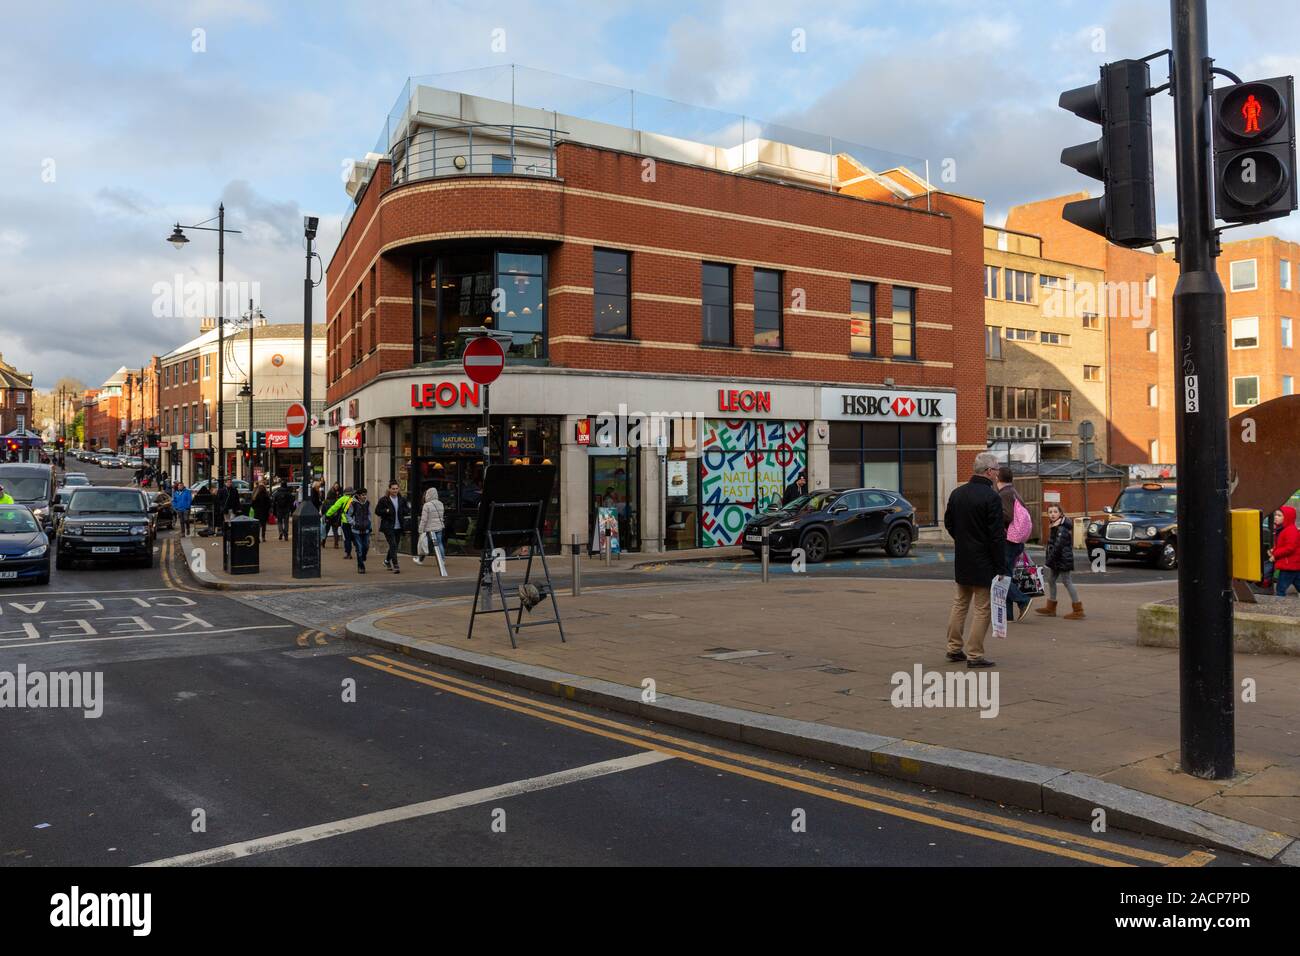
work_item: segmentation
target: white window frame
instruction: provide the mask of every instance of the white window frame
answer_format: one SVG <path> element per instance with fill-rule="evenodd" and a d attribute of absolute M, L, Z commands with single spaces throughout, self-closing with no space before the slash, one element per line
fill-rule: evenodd
<path fill-rule="evenodd" d="M 1294 377 L 1291 375 L 1282 375 L 1282 395 L 1294 395 Z"/>
<path fill-rule="evenodd" d="M 26 391 L 19 389 L 15 391 L 15 406 L 26 406 Z"/>
<path fill-rule="evenodd" d="M 1159 450 L 1159 439 L 1151 439 L 1148 443 L 1148 453 L 1151 465 L 1160 463 L 1158 458 Z"/>
<path fill-rule="evenodd" d="M 1147 351 L 1151 353 L 1158 353 L 1158 330 L 1153 329 L 1148 331 L 1147 336 Z"/>
<path fill-rule="evenodd" d="M 1241 376 L 1233 377 L 1231 381 L 1232 391 L 1231 399 L 1233 407 L 1237 408 L 1244 407 L 1252 407 L 1259 403 L 1259 375 L 1252 375 L 1250 376 Z M 1255 381 L 1255 401 L 1250 403 L 1242 404 L 1237 404 L 1237 383 L 1240 381 L 1249 381 Z"/>
<path fill-rule="evenodd" d="M 1283 291 L 1292 289 L 1291 280 L 1291 264 L 1290 260 L 1284 258 L 1280 259 L 1279 268 L 1280 287 Z"/>
<path fill-rule="evenodd" d="M 1147 277 L 1146 284 L 1146 294 L 1147 298 L 1155 298 L 1157 294 L 1157 278 L 1156 274 L 1152 274 Z"/>
<path fill-rule="evenodd" d="M 1253 291 L 1258 289 L 1258 266 L 1257 259 L 1252 258 L 1250 259 L 1235 260 L 1229 263 L 1230 292 L 1236 292 Z M 1248 262 L 1251 263 L 1254 271 L 1252 282 L 1249 286 L 1243 285 L 1239 287 L 1236 283 L 1234 273 L 1234 267 L 1239 264 Z"/>
<path fill-rule="evenodd" d="M 1258 316 L 1246 316 L 1232 319 L 1230 325 L 1231 349 L 1236 350 L 1245 350 L 1258 349 L 1260 345 L 1260 325 Z M 1255 343 L 1251 345 L 1237 345 L 1238 339 L 1247 340 L 1253 336 L 1245 335 L 1239 336 L 1237 332 L 1237 324 L 1243 322 L 1254 322 L 1255 333 L 1253 337 Z"/>
<path fill-rule="evenodd" d="M 1154 384 L 1148 386 L 1147 393 L 1148 408 L 1159 408 L 1159 394 L 1158 385 Z"/>
<path fill-rule="evenodd" d="M 1293 348 L 1293 320 L 1289 317 L 1284 316 L 1280 318 L 1280 348 L 1289 349 Z"/>
<path fill-rule="evenodd" d="M 1102 382 L 1102 366 L 1098 365 L 1094 366 L 1085 364 L 1083 367 L 1083 381 L 1090 383 Z M 1093 368 L 1097 370 L 1096 378 L 1089 378 L 1088 368 Z"/>

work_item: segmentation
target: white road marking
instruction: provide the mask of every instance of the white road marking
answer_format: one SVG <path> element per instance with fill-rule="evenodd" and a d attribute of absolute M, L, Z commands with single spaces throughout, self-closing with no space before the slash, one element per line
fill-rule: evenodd
<path fill-rule="evenodd" d="M 16 642 L 0 645 L 0 650 L 38 648 L 61 644 L 80 643 L 131 639 L 144 636 L 163 637 L 181 637 L 230 633 L 271 629 L 291 628 L 297 626 L 293 624 L 283 624 L 279 625 L 263 625 L 247 626 L 219 629 L 209 629 L 177 633 L 165 631 L 160 631 L 149 633 L 143 632 L 111 637 L 82 638 L 52 641 L 33 640 L 21 643 Z"/>
<path fill-rule="evenodd" d="M 139 588 L 108 590 L 61 591 L 47 588 L 41 591 L 25 592 L 7 592 L 0 589 L 0 600 L 7 600 L 14 597 L 38 596 L 54 600 L 63 595 L 90 594 L 105 594 L 158 592 L 172 590 L 168 588 Z"/>
<path fill-rule="evenodd" d="M 233 860 L 393 823 L 441 813 L 647 766 L 675 758 L 657 751 L 643 751 L 632 755 L 514 782 L 408 805 L 205 850 L 136 865 L 141 867 L 200 866 Z"/>

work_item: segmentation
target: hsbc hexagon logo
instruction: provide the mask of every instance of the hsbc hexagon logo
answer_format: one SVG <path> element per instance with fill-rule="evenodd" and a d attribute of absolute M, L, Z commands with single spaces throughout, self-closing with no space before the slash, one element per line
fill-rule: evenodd
<path fill-rule="evenodd" d="M 910 417 L 916 409 L 916 403 L 914 399 L 904 396 L 897 396 L 890 405 L 895 415 L 899 417 Z"/>

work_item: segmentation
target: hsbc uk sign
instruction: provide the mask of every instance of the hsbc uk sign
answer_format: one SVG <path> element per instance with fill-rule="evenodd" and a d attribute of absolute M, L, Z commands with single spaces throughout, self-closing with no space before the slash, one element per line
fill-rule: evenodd
<path fill-rule="evenodd" d="M 824 420 L 856 420 L 910 422 L 933 424 L 956 420 L 956 398 L 955 393 L 824 388 L 821 391 L 820 413 Z"/>

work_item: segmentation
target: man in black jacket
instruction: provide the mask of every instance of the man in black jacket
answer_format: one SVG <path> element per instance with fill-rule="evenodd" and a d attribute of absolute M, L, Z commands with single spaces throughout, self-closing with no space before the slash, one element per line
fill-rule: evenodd
<path fill-rule="evenodd" d="M 410 527 L 411 510 L 408 500 L 400 494 L 400 487 L 397 481 L 391 481 L 388 486 L 387 494 L 376 503 L 374 513 L 380 520 L 380 529 L 388 544 L 388 551 L 384 563 L 385 568 L 395 573 L 400 573 L 398 548 L 401 534 Z"/>
<path fill-rule="evenodd" d="M 957 589 L 950 615 L 947 636 L 947 659 L 953 662 L 966 661 L 968 668 L 993 667 L 995 663 L 984 656 L 984 644 L 991 622 L 990 591 L 993 577 L 1008 574 L 1002 502 L 994 485 L 999 466 L 997 456 L 990 452 L 981 452 L 975 458 L 973 478 L 953 491 L 948 501 L 943 524 L 955 542 L 955 578 Z M 972 603 L 975 611 L 969 637 L 963 645 L 963 633 Z"/>

